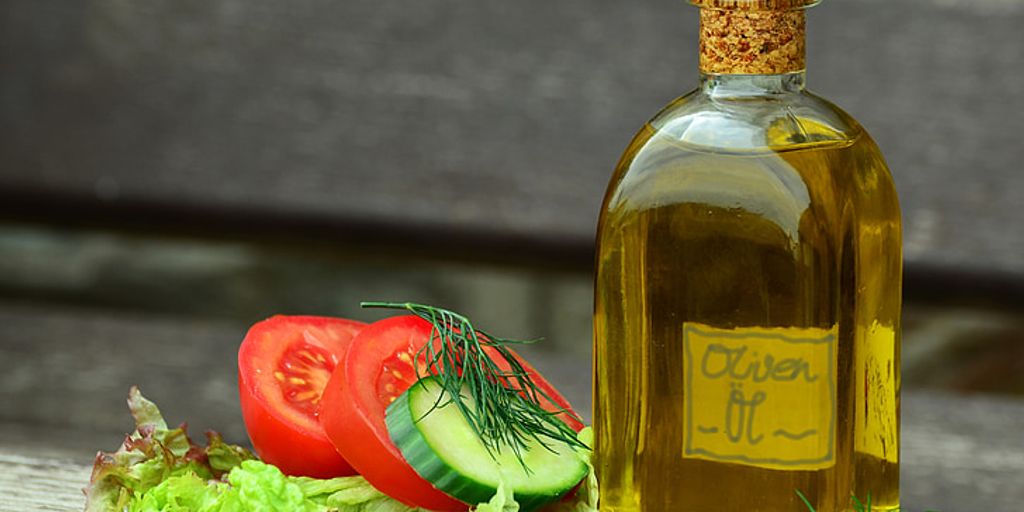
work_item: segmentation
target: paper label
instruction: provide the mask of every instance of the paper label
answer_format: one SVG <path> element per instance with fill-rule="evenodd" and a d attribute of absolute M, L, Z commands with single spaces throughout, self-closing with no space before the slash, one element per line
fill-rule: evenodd
<path fill-rule="evenodd" d="M 808 328 L 750 328 L 722 329 L 688 322 L 684 327 L 685 408 L 684 413 L 684 457 L 780 469 L 802 470 L 828 467 L 834 463 L 836 408 L 836 379 L 835 330 Z"/>

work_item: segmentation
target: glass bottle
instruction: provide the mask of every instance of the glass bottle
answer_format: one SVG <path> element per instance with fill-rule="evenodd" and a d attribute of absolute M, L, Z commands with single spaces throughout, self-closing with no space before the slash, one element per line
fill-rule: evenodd
<path fill-rule="evenodd" d="M 804 9 L 817 0 L 693 0 L 701 8 L 700 87 L 668 105 L 640 130 L 621 158 L 609 186 L 599 222 L 595 302 L 594 399 L 596 462 L 602 512 L 807 511 L 799 491 L 818 512 L 852 511 L 851 498 L 870 499 L 873 511 L 898 508 L 899 402 L 899 339 L 902 265 L 900 212 L 891 176 L 875 143 L 858 123 L 839 108 L 804 89 Z"/>

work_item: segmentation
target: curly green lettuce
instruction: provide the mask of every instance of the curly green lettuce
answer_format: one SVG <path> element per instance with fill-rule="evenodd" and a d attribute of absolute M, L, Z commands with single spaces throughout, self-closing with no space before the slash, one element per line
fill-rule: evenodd
<path fill-rule="evenodd" d="M 170 430 L 156 405 L 144 398 L 134 386 L 129 393 L 128 404 L 137 428 L 115 453 L 98 453 L 87 492 L 85 512 L 427 512 L 409 507 L 380 492 L 360 476 L 320 479 L 286 476 L 276 467 L 259 461 L 245 448 L 224 443 L 219 433 L 207 432 L 207 446 L 197 445 L 188 437 L 185 424 Z M 592 469 L 573 498 L 546 507 L 549 512 L 597 512 L 597 485 Z M 476 512 L 518 512 L 512 489 L 502 486 L 492 499 L 473 508 Z M 581 440 L 589 445 L 593 437 L 589 428 L 581 432 Z M 589 453 L 581 453 L 589 465 Z"/>
<path fill-rule="evenodd" d="M 143 493 L 126 508 L 130 512 L 240 512 L 244 511 L 349 512 L 405 512 L 414 510 L 377 491 L 361 477 L 346 477 L 324 480 L 285 476 L 275 467 L 256 460 L 246 460 L 227 474 L 227 481 L 206 481 L 194 474 L 188 473 L 168 478 L 156 486 Z"/>

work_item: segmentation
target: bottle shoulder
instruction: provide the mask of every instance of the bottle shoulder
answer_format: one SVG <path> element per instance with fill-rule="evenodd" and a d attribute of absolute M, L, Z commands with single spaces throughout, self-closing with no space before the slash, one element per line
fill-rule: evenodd
<path fill-rule="evenodd" d="M 677 205 L 696 205 L 724 211 L 752 213 L 779 226 L 792 236 L 809 218 L 838 223 L 844 203 L 875 206 L 857 206 L 866 215 L 898 216 L 898 205 L 891 176 L 878 147 L 857 121 L 833 104 L 811 93 L 799 92 L 772 98 L 716 98 L 696 91 L 673 102 L 644 126 L 624 153 L 606 195 L 602 216 L 622 217 L 634 212 L 660 209 Z"/>
<path fill-rule="evenodd" d="M 698 89 L 673 101 L 658 113 L 648 124 L 659 135 L 696 150 L 703 149 L 716 152 L 782 151 L 810 146 L 853 143 L 864 134 L 864 130 L 858 122 L 836 105 L 808 91 L 791 92 L 783 94 L 755 96 L 735 96 L 708 94 Z"/>

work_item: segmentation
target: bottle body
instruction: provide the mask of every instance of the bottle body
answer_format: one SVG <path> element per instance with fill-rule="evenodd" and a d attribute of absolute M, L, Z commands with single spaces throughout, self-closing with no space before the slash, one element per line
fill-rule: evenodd
<path fill-rule="evenodd" d="M 901 263 L 899 206 L 889 172 L 874 142 L 855 121 L 834 106 L 802 90 L 802 72 L 787 76 L 707 76 L 701 89 L 674 102 L 645 126 L 628 147 L 612 178 L 599 222 L 595 308 L 595 357 L 594 404 L 597 464 L 602 511 L 806 511 L 798 491 L 820 512 L 849 510 L 853 494 L 864 501 L 870 493 L 874 511 L 898 507 L 899 336 Z"/>

